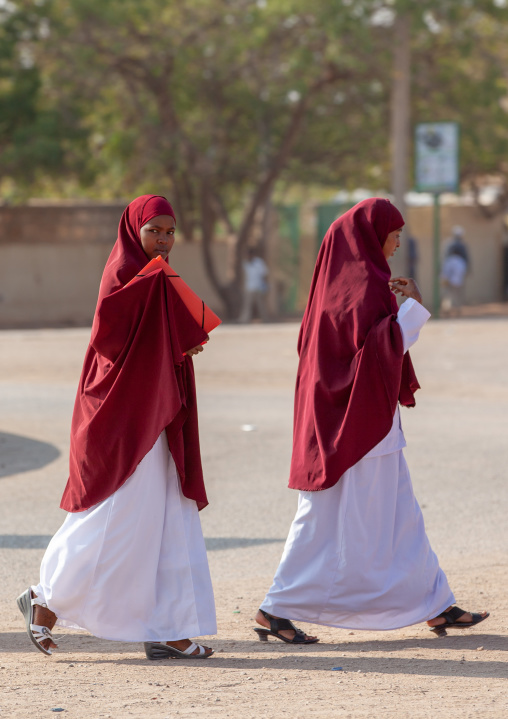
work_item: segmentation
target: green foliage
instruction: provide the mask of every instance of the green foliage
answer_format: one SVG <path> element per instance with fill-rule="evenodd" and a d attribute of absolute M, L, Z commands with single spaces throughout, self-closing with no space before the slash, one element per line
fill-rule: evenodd
<path fill-rule="evenodd" d="M 392 24 L 397 13 L 410 15 L 412 31 L 412 121 L 457 119 L 462 127 L 462 166 L 465 179 L 483 173 L 506 173 L 508 149 L 507 112 L 508 20 L 499 0 L 316 0 L 187 0 L 180 2 L 157 0 L 18 0 L 15 11 L 0 13 L 0 158 L 5 176 L 25 190 L 42 191 L 50 183 L 51 191 L 74 191 L 101 198 L 126 197 L 152 190 L 169 194 L 177 207 L 180 229 L 188 239 L 197 232 L 209 240 L 218 221 L 238 234 L 235 283 L 239 283 L 239 258 L 256 219 L 273 193 L 295 184 L 389 187 L 389 127 L 393 50 L 399 40 Z"/>
<path fill-rule="evenodd" d="M 46 68 L 35 61 L 34 47 L 43 35 L 41 22 L 45 19 L 34 12 L 29 3 L 4 8 L 0 17 L 0 166 L 2 170 L 2 179 L 8 178 L 17 182 L 14 197 L 21 199 L 33 190 L 42 176 L 56 177 L 60 174 L 77 173 L 84 179 L 86 174 L 80 152 L 83 148 L 83 131 L 79 129 L 79 116 L 64 99 L 47 97 L 44 78 Z"/>
<path fill-rule="evenodd" d="M 0 26 L 0 138 L 4 171 L 33 183 L 35 170 L 25 171 L 28 155 L 43 172 L 79 173 L 87 184 L 95 176 L 95 192 L 102 195 L 142 191 L 146 184 L 180 182 L 183 175 L 188 186 L 186 211 L 195 222 L 200 221 L 195 175 L 208 173 L 229 211 L 239 206 L 276 160 L 295 112 L 304 104 L 305 111 L 298 137 L 278 174 L 279 179 L 345 184 L 369 184 L 373 168 L 381 169 L 380 183 L 387 184 L 387 144 L 392 46 L 396 40 L 388 23 L 395 12 L 411 13 L 413 26 L 414 78 L 414 120 L 453 118 L 462 119 L 465 167 L 472 172 L 496 171 L 495 157 L 506 153 L 502 99 L 507 90 L 499 55 L 505 56 L 507 22 L 501 23 L 502 11 L 490 0 L 470 2 L 466 0 L 378 1 L 307 2 L 303 0 L 188 0 L 184 3 L 168 3 L 164 0 L 55 0 L 42 3 L 23 2 Z M 19 66 L 21 46 L 34 57 L 34 67 Z M 43 22 L 50 35 L 39 32 Z"/>
<path fill-rule="evenodd" d="M 421 121 L 455 120 L 461 124 L 461 173 L 464 181 L 483 174 L 504 174 L 507 170 L 508 148 L 508 130 L 507 117 L 508 81 L 506 75 L 506 68 L 508 60 L 508 23 L 503 15 L 504 23 L 499 22 L 498 13 L 488 14 L 479 12 L 478 7 L 481 3 L 475 3 L 475 10 L 463 14 L 459 23 L 454 16 L 454 21 L 442 25 L 439 34 L 417 34 L 414 44 L 414 76 L 413 89 L 415 116 Z M 492 7 L 492 3 L 483 3 L 484 8 Z"/>

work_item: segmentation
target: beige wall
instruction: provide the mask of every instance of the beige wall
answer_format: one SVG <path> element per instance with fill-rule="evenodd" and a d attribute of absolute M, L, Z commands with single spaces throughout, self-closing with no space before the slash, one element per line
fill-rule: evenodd
<path fill-rule="evenodd" d="M 9 327 L 70 325 L 81 326 L 91 324 L 103 269 L 116 237 L 118 224 L 124 205 L 109 205 L 22 207 L 0 207 L 0 327 Z M 221 304 L 205 273 L 199 244 L 176 243 L 171 254 L 171 265 L 213 310 L 221 314 Z M 227 246 L 219 244 L 214 248 L 220 267 L 226 269 Z"/>
<path fill-rule="evenodd" d="M 0 244 L 0 327 L 11 327 L 57 325 L 61 324 L 82 326 L 90 324 L 97 298 L 100 279 L 109 251 L 109 247 L 97 245 L 67 246 L 63 245 L 37 244 L 28 251 L 24 246 Z"/>
<path fill-rule="evenodd" d="M 471 260 L 471 269 L 465 284 L 465 304 L 473 305 L 501 301 L 503 297 L 502 284 L 502 253 L 503 233 L 502 216 L 488 219 L 475 207 L 455 207 L 446 205 L 441 208 L 441 250 L 450 235 L 453 225 L 461 225 L 464 229 L 464 240 L 469 249 Z M 408 225 L 411 232 L 417 239 L 420 255 L 418 270 L 418 278 L 425 301 L 429 308 L 432 303 L 433 253 L 433 207 L 410 208 L 408 212 Z M 399 252 L 404 251 L 402 246 Z"/>
<path fill-rule="evenodd" d="M 0 327 L 11 327 L 61 325 L 86 325 L 91 323 L 103 268 L 116 237 L 118 222 L 124 207 L 123 202 L 105 205 L 54 205 L 19 207 L 0 207 Z M 466 283 L 465 300 L 468 305 L 500 301 L 502 296 L 502 218 L 486 219 L 477 208 L 442 206 L 441 211 L 441 226 L 443 243 L 455 223 L 465 228 L 465 240 L 471 252 L 472 269 Z M 171 265 L 219 316 L 224 309 L 205 272 L 199 243 L 177 243 L 171 254 Z M 418 241 L 420 256 L 418 278 L 426 304 L 431 310 L 432 298 L 433 207 L 408 209 L 408 226 Z M 300 254 L 298 308 L 304 310 L 316 255 L 316 231 L 315 212 L 310 205 L 301 210 L 302 240 Z M 228 265 L 228 247 L 226 243 L 217 243 L 214 249 L 222 279 L 226 277 Z M 405 247 L 401 247 L 395 268 L 399 271 Z M 271 277 L 276 276 L 276 268 L 271 267 Z"/>
<path fill-rule="evenodd" d="M 502 277 L 503 219 L 499 214 L 492 219 L 486 218 L 477 207 L 454 206 L 444 205 L 440 209 L 441 223 L 441 255 L 447 238 L 450 236 L 453 225 L 461 225 L 464 229 L 464 239 L 469 249 L 471 258 L 471 270 L 466 279 L 465 290 L 465 303 L 472 305 L 503 301 Z M 431 311 L 433 300 L 433 258 L 434 214 L 433 207 L 408 208 L 407 215 L 407 229 L 417 238 L 420 258 L 417 277 L 424 299 L 425 304 Z M 313 210 L 311 206 L 302 209 L 302 231 L 299 298 L 299 309 L 303 310 L 306 303 L 316 256 L 316 224 Z M 402 244 L 392 265 L 393 273 L 406 274 L 405 254 L 407 250 Z"/>

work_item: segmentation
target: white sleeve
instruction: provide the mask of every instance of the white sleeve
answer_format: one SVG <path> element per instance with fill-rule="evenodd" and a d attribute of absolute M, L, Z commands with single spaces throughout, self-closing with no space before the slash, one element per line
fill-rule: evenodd
<path fill-rule="evenodd" d="M 398 311 L 397 320 L 401 329 L 403 339 L 404 353 L 418 340 L 420 331 L 431 315 L 425 307 L 413 298 L 408 298 L 401 306 Z"/>

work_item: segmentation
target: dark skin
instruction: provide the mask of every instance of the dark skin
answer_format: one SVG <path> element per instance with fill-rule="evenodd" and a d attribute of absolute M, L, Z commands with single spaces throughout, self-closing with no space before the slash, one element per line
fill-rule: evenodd
<path fill-rule="evenodd" d="M 142 247 L 148 259 L 154 259 L 160 255 L 165 261 L 174 245 L 175 239 L 176 224 L 173 217 L 169 215 L 161 215 L 153 218 L 140 228 L 140 238 Z"/>
<path fill-rule="evenodd" d="M 400 277 L 391 278 L 388 284 L 390 288 L 395 294 L 399 294 L 405 297 L 414 299 L 422 304 L 422 296 L 417 284 L 412 278 Z M 392 257 L 400 246 L 400 238 L 402 231 L 402 227 L 391 232 L 388 236 L 383 246 L 383 254 L 387 260 Z M 269 621 L 264 617 L 259 609 L 254 620 L 259 624 L 268 628 L 270 627 Z M 432 627 L 444 624 L 446 619 L 439 617 L 427 621 L 427 624 Z M 472 621 L 472 615 L 466 611 L 457 621 L 459 622 L 468 623 Z M 296 633 L 292 630 L 284 630 L 279 633 L 291 640 Z M 482 612 L 481 615 L 486 615 L 486 612 Z M 444 611 L 449 611 L 451 607 Z M 307 634 L 305 638 L 310 638 Z"/>
<path fill-rule="evenodd" d="M 153 218 L 140 228 L 140 238 L 142 247 L 146 255 L 149 260 L 154 259 L 160 256 L 165 261 L 174 245 L 175 239 L 176 223 L 174 218 L 169 215 L 160 215 Z M 203 346 L 199 345 L 185 352 L 189 356 L 193 356 L 203 351 Z"/>
<path fill-rule="evenodd" d="M 143 249 L 148 259 L 153 259 L 159 256 L 165 261 L 174 245 L 175 239 L 176 223 L 174 218 L 169 215 L 161 215 L 153 218 L 140 228 L 140 238 Z M 167 642 L 168 645 L 178 650 L 183 651 L 191 645 L 191 641 L 187 638 L 182 640 Z M 199 345 L 185 352 L 189 356 L 193 356 L 203 351 L 203 346 Z M 205 654 L 211 654 L 213 649 L 205 647 Z M 199 647 L 192 653 L 199 654 Z"/>
<path fill-rule="evenodd" d="M 140 229 L 140 236 L 141 244 L 146 255 L 149 260 L 160 257 L 165 261 L 174 245 L 176 225 L 174 218 L 168 215 L 161 215 L 153 218 Z M 47 608 L 35 604 L 33 624 L 44 626 L 51 630 L 55 625 L 57 618 L 55 614 Z M 169 642 L 167 644 L 180 651 L 186 650 L 192 643 L 188 638 Z M 199 345 L 185 352 L 189 356 L 193 356 L 203 351 L 203 346 Z M 40 643 L 46 648 L 58 648 L 49 638 Z M 213 650 L 208 647 L 204 647 L 206 655 L 211 654 Z M 199 647 L 192 653 L 199 654 Z"/>
<path fill-rule="evenodd" d="M 259 609 L 255 617 L 255 621 L 263 627 L 270 628 L 270 624 L 268 620 L 264 616 Z M 295 630 L 281 630 L 279 633 L 287 638 L 287 639 L 292 640 L 295 635 Z M 305 635 L 305 639 L 316 639 L 316 636 Z M 274 614 L 270 616 L 275 616 Z"/>
<path fill-rule="evenodd" d="M 390 278 L 389 285 L 394 294 L 399 294 L 405 297 L 414 299 L 422 304 L 422 295 L 416 283 L 412 278 L 400 277 Z M 383 247 L 383 252 L 387 260 L 395 254 L 400 245 L 400 236 L 403 228 L 399 228 L 389 234 Z M 445 623 L 445 618 L 438 617 L 427 621 L 427 624 L 432 627 Z M 468 623 L 472 621 L 472 616 L 469 612 L 465 612 L 457 621 L 459 622 Z M 453 607 L 449 606 L 445 611 L 448 611 Z M 480 613 L 485 616 L 487 612 Z"/>
<path fill-rule="evenodd" d="M 412 298 L 421 303 L 422 301 L 422 296 L 416 283 L 412 278 L 400 277 L 396 277 L 389 280 L 389 288 L 396 294 L 400 294 L 408 298 Z M 400 246 L 400 238 L 402 231 L 402 227 L 389 233 L 382 248 L 384 256 L 387 260 L 392 257 Z"/>

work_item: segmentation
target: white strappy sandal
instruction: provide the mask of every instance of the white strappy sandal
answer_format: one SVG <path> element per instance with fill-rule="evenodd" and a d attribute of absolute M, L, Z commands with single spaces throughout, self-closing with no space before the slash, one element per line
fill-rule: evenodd
<path fill-rule="evenodd" d="M 33 624 L 33 606 L 38 605 L 47 608 L 46 604 L 36 597 L 32 597 L 32 592 L 30 587 L 26 591 L 17 598 L 17 604 L 24 617 L 28 635 L 33 644 L 42 652 L 47 655 L 52 655 L 51 649 L 46 649 L 40 642 L 49 639 L 54 642 L 51 631 L 47 627 Z"/>
<path fill-rule="evenodd" d="M 158 642 L 145 642 L 144 645 L 145 651 L 147 658 L 152 660 L 168 658 L 169 657 L 191 659 L 206 659 L 214 653 L 213 651 L 208 654 L 206 653 L 206 649 L 201 645 L 191 642 L 190 646 L 185 650 L 181 651 L 164 643 Z M 197 655 L 192 653 L 199 647 L 199 652 Z"/>

